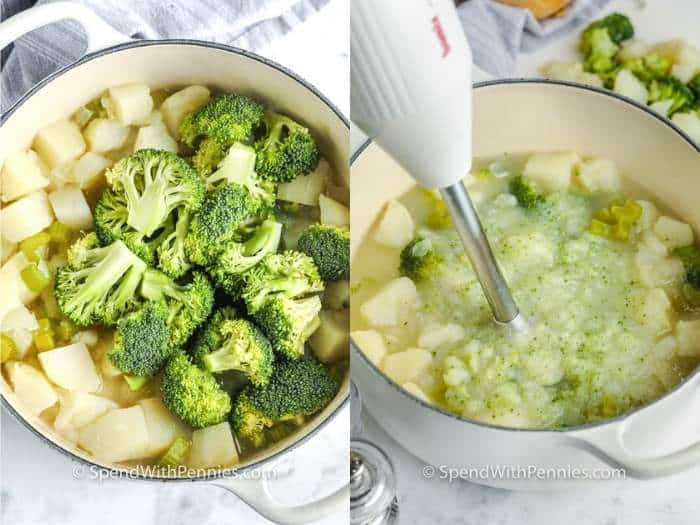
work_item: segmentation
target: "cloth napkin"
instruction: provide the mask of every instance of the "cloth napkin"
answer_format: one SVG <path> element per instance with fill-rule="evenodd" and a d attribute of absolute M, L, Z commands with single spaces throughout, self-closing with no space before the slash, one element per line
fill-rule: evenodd
<path fill-rule="evenodd" d="M 77 0 L 91 8 L 126 37 L 148 39 L 171 38 L 187 38 L 218 42 L 256 51 L 283 35 L 327 4 L 330 0 Z M 19 97 L 35 84 L 56 70 L 78 59 L 85 51 L 86 43 L 84 35 L 77 24 L 70 22 L 61 22 L 37 30 L 19 39 L 5 61 L 0 74 L 0 114 L 8 110 Z M 31 6 L 33 0 L 0 0 L 0 12 L 4 19 Z M 37 5 L 48 3 L 53 0 L 38 0 Z"/>
<path fill-rule="evenodd" d="M 612 0 L 574 0 L 563 16 L 538 21 L 528 10 L 505 5 L 492 0 L 470 0 L 459 6 L 458 13 L 472 50 L 474 62 L 483 70 L 497 77 L 511 76 L 515 70 L 518 53 L 532 51 L 539 48 L 566 33 L 577 29 L 594 18 L 603 7 Z"/>

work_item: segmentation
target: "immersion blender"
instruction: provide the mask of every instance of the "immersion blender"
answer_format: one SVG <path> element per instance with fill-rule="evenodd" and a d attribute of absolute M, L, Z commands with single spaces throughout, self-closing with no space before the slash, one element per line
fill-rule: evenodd
<path fill-rule="evenodd" d="M 520 313 L 494 257 L 472 202 L 462 182 L 472 165 L 471 51 L 460 24 L 454 4 L 449 0 L 353 0 L 351 11 L 351 117 L 354 123 L 372 138 L 422 186 L 439 190 L 444 200 L 497 323 L 517 331 L 524 331 L 528 324 Z"/>

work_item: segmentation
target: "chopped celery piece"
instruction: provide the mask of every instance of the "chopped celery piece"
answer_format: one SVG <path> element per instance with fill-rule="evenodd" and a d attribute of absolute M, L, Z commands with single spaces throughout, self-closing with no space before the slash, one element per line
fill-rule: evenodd
<path fill-rule="evenodd" d="M 628 240 L 632 227 L 639 219 L 642 213 L 642 209 L 640 205 L 633 200 L 628 200 L 624 201 L 613 201 L 609 207 L 599 210 L 594 216 L 589 227 L 589 232 L 599 236 L 622 241 Z"/>
<path fill-rule="evenodd" d="M 150 382 L 151 378 L 147 376 L 141 376 L 125 374 L 124 378 L 127 383 L 129 387 L 132 391 L 137 391 L 144 387 L 144 386 Z"/>
<path fill-rule="evenodd" d="M 171 91 L 164 89 L 158 89 L 151 92 L 151 97 L 153 101 L 153 109 L 157 109 L 161 106 L 165 99 L 167 99 L 172 93 Z"/>
<path fill-rule="evenodd" d="M 37 321 L 38 327 L 33 333 L 33 339 L 35 347 L 39 351 L 46 351 L 55 348 L 54 330 L 50 319 L 42 318 Z"/>
<path fill-rule="evenodd" d="M 51 241 L 61 244 L 66 244 L 70 243 L 72 233 L 70 228 L 64 224 L 58 221 L 54 221 L 45 231 L 50 235 Z"/>
<path fill-rule="evenodd" d="M 486 178 L 492 176 L 492 172 L 489 168 L 483 167 L 485 168 L 481 168 L 474 173 L 474 176 L 478 178 Z"/>
<path fill-rule="evenodd" d="M 36 263 L 31 263 L 22 270 L 20 274 L 23 281 L 30 290 L 34 292 L 40 292 L 50 284 L 51 280 L 49 275 L 41 270 Z"/>
<path fill-rule="evenodd" d="M 90 109 L 86 106 L 82 106 L 76 110 L 72 116 L 72 120 L 81 128 L 84 128 L 88 124 L 95 114 L 95 112 Z"/>
<path fill-rule="evenodd" d="M 8 336 L 4 335 L 0 335 L 0 363 L 4 363 L 16 357 L 18 353 L 17 348 L 13 339 Z"/>
<path fill-rule="evenodd" d="M 29 261 L 34 262 L 38 261 L 40 257 L 39 254 L 39 249 L 48 244 L 51 240 L 51 236 L 46 232 L 42 231 L 23 240 L 20 244 L 20 248 Z"/>
<path fill-rule="evenodd" d="M 59 323 L 57 329 L 59 340 L 64 341 L 70 341 L 73 336 L 77 333 L 78 329 L 76 325 L 68 319 L 62 319 Z"/>
<path fill-rule="evenodd" d="M 614 399 L 610 396 L 604 396 L 601 406 L 601 412 L 604 417 L 614 417 L 617 413 L 617 407 Z"/>
<path fill-rule="evenodd" d="M 159 460 L 158 464 L 162 466 L 176 466 L 184 464 L 192 444 L 190 440 L 183 436 L 177 436 L 170 445 L 167 450 Z"/>

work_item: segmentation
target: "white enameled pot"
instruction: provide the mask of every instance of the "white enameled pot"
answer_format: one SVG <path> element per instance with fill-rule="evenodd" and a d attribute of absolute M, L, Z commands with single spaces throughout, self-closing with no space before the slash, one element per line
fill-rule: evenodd
<path fill-rule="evenodd" d="M 558 430 L 525 430 L 492 426 L 452 414 L 418 400 L 388 378 L 353 344 L 351 359 L 352 377 L 362 393 L 365 407 L 396 441 L 423 461 L 436 467 L 475 468 L 462 474 L 479 483 L 512 489 L 548 489 L 581 484 L 581 476 L 616 476 L 609 469 L 624 469 L 627 477 L 652 478 L 675 473 L 700 463 L 700 375 L 697 371 L 663 397 L 630 413 L 599 423 Z M 567 150 L 614 159 L 624 173 L 691 224 L 697 235 L 700 231 L 700 150 L 686 135 L 657 114 L 614 93 L 573 84 L 535 79 L 492 81 L 476 84 L 473 94 L 474 117 L 473 148 L 475 158 L 507 153 Z M 412 179 L 375 144 L 368 142 L 354 156 L 351 168 L 351 202 L 352 254 L 372 226 L 387 201 L 399 197 L 413 185 Z M 488 467 L 506 466 L 519 479 L 510 479 Z M 523 468 L 532 472 L 536 469 L 559 469 L 559 474 L 550 473 L 523 475 Z M 596 472 L 603 467 L 608 473 Z M 577 467 L 582 474 L 572 472 Z"/>
<path fill-rule="evenodd" d="M 0 130 L 0 161 L 13 151 L 30 146 L 36 131 L 49 123 L 65 117 L 109 87 L 132 82 L 142 82 L 154 89 L 201 84 L 219 90 L 249 93 L 278 110 L 302 121 L 313 130 L 323 154 L 344 180 L 348 182 L 348 121 L 334 106 L 310 85 L 283 67 L 251 53 L 231 47 L 198 41 L 182 40 L 124 42 L 124 38 L 85 6 L 69 2 L 57 2 L 30 9 L 0 24 L 0 49 L 30 31 L 59 20 L 72 19 L 80 23 L 88 36 L 87 55 L 47 78 L 22 97 L 2 118 Z M 345 377 L 339 393 L 329 405 L 302 429 L 271 448 L 254 455 L 233 469 L 195 478 L 189 477 L 163 478 L 143 474 L 136 478 L 166 481 L 208 481 L 232 491 L 262 515 L 277 523 L 304 524 L 348 508 L 348 487 L 343 487 L 325 498 L 293 508 L 280 503 L 269 492 L 266 478 L 255 471 L 269 471 L 280 458 L 313 435 L 330 420 L 342 412 L 349 396 L 349 378 Z M 130 472 L 123 465 L 100 462 L 56 435 L 48 425 L 27 413 L 4 379 L 0 377 L 0 391 L 5 409 L 48 444 L 76 461 L 122 473 Z"/>

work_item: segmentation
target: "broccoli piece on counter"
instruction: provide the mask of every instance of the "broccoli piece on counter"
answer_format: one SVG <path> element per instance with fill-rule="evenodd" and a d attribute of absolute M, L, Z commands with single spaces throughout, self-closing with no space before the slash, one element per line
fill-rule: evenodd
<path fill-rule="evenodd" d="M 693 92 L 697 105 L 696 109 L 700 109 L 700 72 L 697 72 L 688 83 L 688 88 Z"/>
<path fill-rule="evenodd" d="M 348 280 L 350 273 L 350 239 L 348 231 L 333 225 L 321 224 L 314 224 L 307 227 L 302 233 L 297 242 L 297 249 L 311 257 L 315 264 L 322 280 L 329 281 Z"/>
<path fill-rule="evenodd" d="M 415 282 L 420 282 L 435 276 L 443 259 L 434 249 L 431 240 L 420 237 L 416 237 L 404 247 L 400 255 L 400 264 L 399 268 L 401 275 L 408 277 Z"/>
<path fill-rule="evenodd" d="M 647 85 L 653 80 L 666 78 L 670 73 L 672 65 L 672 61 L 668 57 L 655 53 L 651 53 L 644 56 L 631 59 L 624 62 L 621 66 L 629 70 L 638 78 Z"/>
<path fill-rule="evenodd" d="M 668 112 L 669 116 L 677 112 L 692 108 L 695 101 L 695 97 L 693 91 L 679 80 L 671 76 L 658 80 L 652 80 L 649 85 L 649 103 L 664 101 L 671 101 L 672 103 Z"/>
<path fill-rule="evenodd" d="M 322 306 L 319 296 L 313 296 L 301 299 L 293 299 L 281 294 L 276 294 L 266 301 L 263 307 L 256 312 L 254 319 L 270 342 L 275 351 L 291 359 L 297 359 L 304 354 L 304 346 L 306 341 L 321 324 L 318 315 Z"/>
<path fill-rule="evenodd" d="M 517 199 L 519 206 L 528 210 L 532 210 L 545 200 L 543 195 L 534 183 L 529 179 L 522 175 L 518 175 L 512 179 L 509 186 L 509 190 Z"/>
<path fill-rule="evenodd" d="M 614 70 L 617 65 L 616 56 L 619 50 L 619 44 L 625 40 L 633 37 L 634 29 L 628 17 L 618 13 L 614 13 L 604 18 L 593 22 L 586 27 L 581 36 L 578 47 L 585 57 L 584 62 L 584 70 L 591 72 L 601 74 Z"/>

